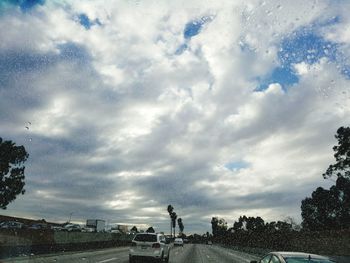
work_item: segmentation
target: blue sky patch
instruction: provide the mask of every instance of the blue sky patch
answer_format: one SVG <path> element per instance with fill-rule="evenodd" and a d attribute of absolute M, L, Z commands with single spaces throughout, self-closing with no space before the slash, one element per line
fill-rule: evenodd
<path fill-rule="evenodd" d="M 78 15 L 78 19 L 80 24 L 86 29 L 89 30 L 93 25 L 97 25 L 101 26 L 102 25 L 98 18 L 94 20 L 93 21 L 89 19 L 89 17 L 85 14 L 81 13 L 83 14 Z"/>
<path fill-rule="evenodd" d="M 243 161 L 239 161 L 235 162 L 231 162 L 227 163 L 223 166 L 226 166 L 224 167 L 232 171 L 237 170 L 243 169 L 249 167 L 249 164 Z"/>
<path fill-rule="evenodd" d="M 24 12 L 31 9 L 37 5 L 43 5 L 45 2 L 45 0 L 2 0 L 0 6 L 1 7 L 3 7 L 7 5 L 16 5 L 20 7 L 23 12 L 24 10 Z"/>
<path fill-rule="evenodd" d="M 288 67 L 292 64 L 303 62 L 305 62 L 308 64 L 313 64 L 319 61 L 320 58 L 325 57 L 331 61 L 335 61 L 336 57 L 337 49 L 337 44 L 328 41 L 312 32 L 304 32 L 297 34 L 296 37 L 290 39 L 286 39 L 281 43 L 281 48 L 278 54 L 279 59 L 284 67 Z"/>
<path fill-rule="evenodd" d="M 333 62 L 337 61 L 338 53 L 338 45 L 332 42 L 326 40 L 322 37 L 318 35 L 312 30 L 304 28 L 294 33 L 291 38 L 287 38 L 282 41 L 280 49 L 278 53 L 278 59 L 281 65 L 281 66 L 274 69 L 271 74 L 258 79 L 260 83 L 254 91 L 260 91 L 264 90 L 272 83 L 280 83 L 285 91 L 292 85 L 298 83 L 299 79 L 293 68 L 293 64 L 304 62 L 308 64 L 312 64 L 317 63 L 320 59 L 324 57 Z"/>
<path fill-rule="evenodd" d="M 90 21 L 90 20 L 87 15 L 83 14 L 81 14 L 78 16 L 80 24 L 86 28 L 84 29 L 90 29 L 92 24 Z"/>
<path fill-rule="evenodd" d="M 175 55 L 180 55 L 188 48 L 188 44 L 191 38 L 199 34 L 204 24 L 213 20 L 213 16 L 203 16 L 202 18 L 188 22 L 185 26 L 183 34 L 185 39 L 185 42 L 179 46 L 175 52 Z"/>
<path fill-rule="evenodd" d="M 213 17 L 211 16 L 204 16 L 200 19 L 196 20 L 194 20 L 186 24 L 184 31 L 184 37 L 185 39 L 189 39 L 199 34 L 204 24 L 208 22 L 212 21 Z"/>
<path fill-rule="evenodd" d="M 265 79 L 264 79 L 260 81 L 260 85 L 254 90 L 257 91 L 262 91 L 267 89 L 270 84 L 274 83 L 278 83 L 282 84 L 282 87 L 284 91 L 285 89 L 286 91 L 285 86 L 289 86 L 298 83 L 298 78 L 294 71 L 289 67 L 277 67 L 279 68 L 275 68 L 271 75 Z"/>

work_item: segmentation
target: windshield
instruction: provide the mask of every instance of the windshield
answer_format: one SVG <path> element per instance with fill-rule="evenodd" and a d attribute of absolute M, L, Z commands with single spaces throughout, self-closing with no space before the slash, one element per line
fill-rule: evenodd
<path fill-rule="evenodd" d="M 18 261 L 22 255 L 27 260 L 41 262 L 44 254 L 51 256 L 46 260 L 53 262 L 65 251 L 73 252 L 63 261 L 123 262 L 149 256 L 158 261 L 181 262 L 215 261 L 242 262 L 259 261 L 262 256 L 279 251 L 310 253 L 349 262 L 350 218 L 350 0 L 35 0 L 0 0 L 0 223 L 0 261 Z M 138 233 L 137 239 L 152 238 L 152 233 L 158 235 L 162 242 L 145 245 L 145 250 L 132 242 Z M 271 256 L 264 259 L 267 263 L 280 260 Z"/>

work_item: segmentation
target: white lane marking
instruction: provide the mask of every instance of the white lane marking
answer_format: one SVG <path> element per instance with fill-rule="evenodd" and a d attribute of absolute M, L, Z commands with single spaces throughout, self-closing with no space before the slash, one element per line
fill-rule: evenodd
<path fill-rule="evenodd" d="M 118 259 L 116 258 L 109 258 L 111 259 L 101 260 L 103 261 L 99 261 L 96 263 L 103 263 L 112 261 Z"/>

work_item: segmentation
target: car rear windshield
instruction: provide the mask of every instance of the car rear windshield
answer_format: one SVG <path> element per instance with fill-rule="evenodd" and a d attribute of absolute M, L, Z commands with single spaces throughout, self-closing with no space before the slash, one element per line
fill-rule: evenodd
<path fill-rule="evenodd" d="M 334 261 L 332 261 L 325 259 L 310 259 L 310 260 L 307 258 L 286 258 L 286 262 L 289 263 L 334 263 Z"/>
<path fill-rule="evenodd" d="M 136 236 L 134 240 L 136 241 L 151 242 L 157 242 L 157 237 L 156 235 L 146 234 L 140 234 Z"/>

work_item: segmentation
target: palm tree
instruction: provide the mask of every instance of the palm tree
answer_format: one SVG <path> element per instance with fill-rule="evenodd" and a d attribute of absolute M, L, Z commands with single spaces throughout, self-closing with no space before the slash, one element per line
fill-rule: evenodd
<path fill-rule="evenodd" d="M 171 219 L 170 224 L 170 233 L 172 238 L 172 224 L 173 226 L 172 221 L 172 216 L 171 216 L 173 212 L 174 209 L 172 205 L 169 204 L 167 208 L 167 210 Z"/>
<path fill-rule="evenodd" d="M 176 234 L 175 235 L 175 230 L 176 224 L 177 214 L 174 212 L 172 212 L 171 216 L 172 222 L 172 226 L 174 229 L 174 238 Z"/>

